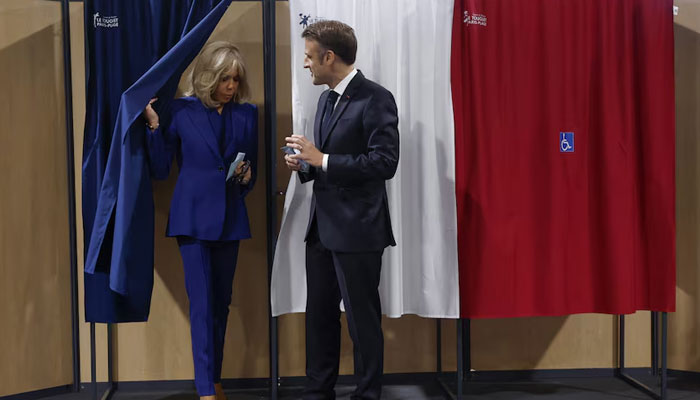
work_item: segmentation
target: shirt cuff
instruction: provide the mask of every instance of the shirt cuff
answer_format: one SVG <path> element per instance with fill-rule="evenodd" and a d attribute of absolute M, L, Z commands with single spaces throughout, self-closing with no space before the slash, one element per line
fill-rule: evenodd
<path fill-rule="evenodd" d="M 328 163 L 329 155 L 330 154 L 323 154 L 322 167 L 323 172 L 327 172 Z"/>

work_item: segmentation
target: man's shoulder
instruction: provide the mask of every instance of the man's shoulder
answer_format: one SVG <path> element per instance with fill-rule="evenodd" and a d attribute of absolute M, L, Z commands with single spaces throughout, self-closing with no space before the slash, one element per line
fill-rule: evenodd
<path fill-rule="evenodd" d="M 376 82 L 369 79 L 365 78 L 363 83 L 361 89 L 368 97 L 377 100 L 389 100 L 394 101 L 393 93 L 386 88 L 380 84 Z"/>
<path fill-rule="evenodd" d="M 371 103 L 382 102 L 390 102 L 395 103 L 394 96 L 388 89 L 376 82 L 372 80 L 365 78 L 364 82 L 361 89 L 365 94 L 367 96 L 367 100 Z"/>
<path fill-rule="evenodd" d="M 388 92 L 388 90 L 380 84 L 370 79 L 366 78 L 364 80 L 364 86 L 365 86 L 367 90 L 386 92 Z"/>

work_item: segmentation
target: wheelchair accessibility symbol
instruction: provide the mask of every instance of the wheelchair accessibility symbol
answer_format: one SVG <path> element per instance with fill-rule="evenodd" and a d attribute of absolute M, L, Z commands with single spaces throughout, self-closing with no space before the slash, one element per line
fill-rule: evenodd
<path fill-rule="evenodd" d="M 560 132 L 560 141 L 559 145 L 561 153 L 567 153 L 574 152 L 574 132 Z"/>

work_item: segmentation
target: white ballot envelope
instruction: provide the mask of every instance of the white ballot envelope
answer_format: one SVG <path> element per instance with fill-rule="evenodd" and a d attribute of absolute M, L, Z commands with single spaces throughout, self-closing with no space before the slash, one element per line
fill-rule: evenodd
<path fill-rule="evenodd" d="M 239 152 L 234 160 L 231 164 L 228 171 L 226 179 L 227 181 L 233 177 L 235 171 L 239 164 L 243 161 L 245 157 L 245 153 Z"/>
<path fill-rule="evenodd" d="M 298 154 L 301 152 L 298 150 L 292 148 L 288 146 L 284 146 L 280 148 L 287 154 L 293 155 L 294 154 Z M 310 166 L 307 161 L 302 160 L 298 160 L 300 164 L 301 168 L 300 167 L 301 172 L 308 172 L 310 167 Z"/>

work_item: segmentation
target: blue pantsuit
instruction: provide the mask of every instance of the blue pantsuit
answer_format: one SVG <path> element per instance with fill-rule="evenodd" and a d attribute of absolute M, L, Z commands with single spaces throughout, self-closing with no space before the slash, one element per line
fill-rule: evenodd
<path fill-rule="evenodd" d="M 204 242 L 180 237 L 178 241 L 185 271 L 185 283 L 190 305 L 190 315 L 192 347 L 195 375 L 195 385 L 200 396 L 214 395 L 214 383 L 220 383 L 225 333 L 232 293 L 232 285 L 235 271 L 239 245 L 239 241 L 221 242 Z"/>
<path fill-rule="evenodd" d="M 220 382 L 225 333 L 240 240 L 251 237 L 244 197 L 250 192 L 255 181 L 257 148 L 257 108 L 250 104 L 227 103 L 219 116 L 216 110 L 205 107 L 197 98 L 188 97 L 173 101 L 171 121 L 165 129 L 157 129 L 147 135 L 151 172 L 155 178 L 166 179 L 174 157 L 178 161 L 179 173 L 169 212 L 167 236 L 177 237 L 185 271 L 185 282 L 190 305 L 191 335 L 196 387 L 200 396 L 215 395 L 214 384 Z M 225 179 L 230 166 L 238 152 L 243 152 L 251 164 L 252 178 L 246 186 Z"/>

